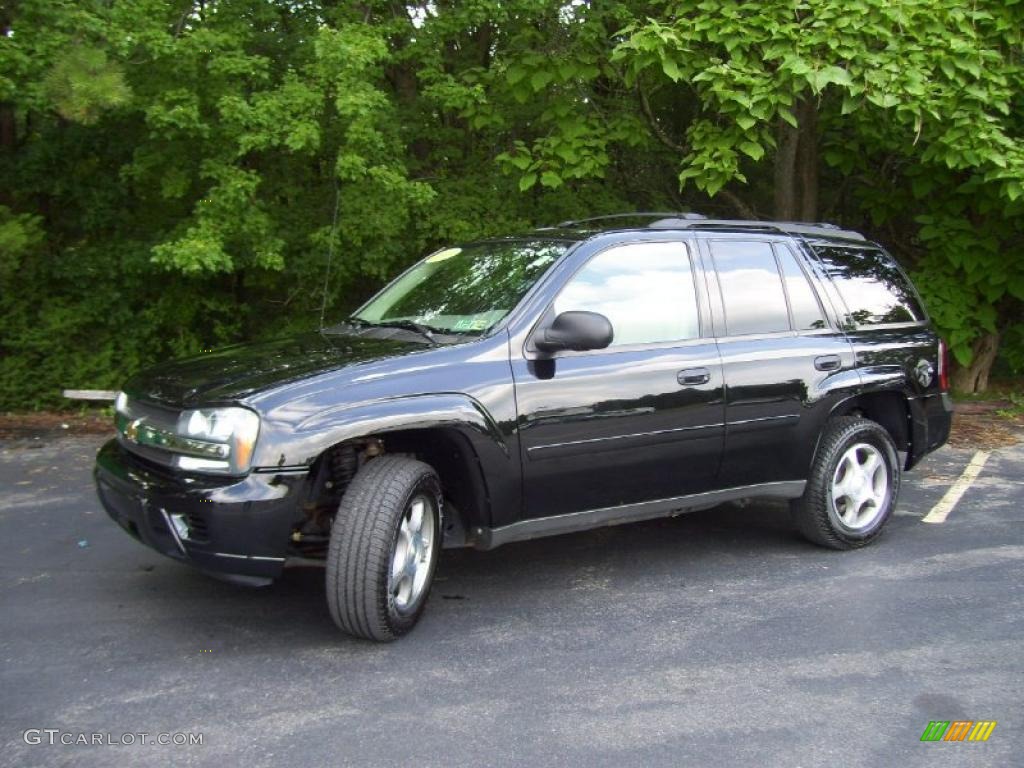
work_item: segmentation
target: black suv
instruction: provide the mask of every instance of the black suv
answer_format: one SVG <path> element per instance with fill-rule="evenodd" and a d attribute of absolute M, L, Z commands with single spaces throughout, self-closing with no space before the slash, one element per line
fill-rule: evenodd
<path fill-rule="evenodd" d="M 305 336 L 230 348 L 156 367 L 127 383 L 116 404 L 118 437 L 100 449 L 95 472 L 99 495 L 110 515 L 129 533 L 164 554 L 240 582 L 269 583 L 289 564 L 325 565 L 329 610 L 340 628 L 354 635 L 388 641 L 411 629 L 424 608 L 441 547 L 491 548 L 510 542 L 679 513 L 746 497 L 790 498 L 795 525 L 812 542 L 841 550 L 862 546 L 876 537 L 894 509 L 902 473 L 946 441 L 951 422 L 946 353 L 905 273 L 879 245 L 827 224 L 711 220 L 691 214 L 632 214 L 569 222 L 517 236 L 438 250 L 408 269 L 344 322 Z"/>

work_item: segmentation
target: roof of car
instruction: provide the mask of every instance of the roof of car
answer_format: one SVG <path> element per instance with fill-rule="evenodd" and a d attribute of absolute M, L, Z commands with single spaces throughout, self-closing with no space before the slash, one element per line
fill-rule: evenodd
<path fill-rule="evenodd" d="M 663 212 L 630 212 L 563 221 L 555 225 L 538 228 L 532 234 L 563 239 L 582 240 L 598 234 L 616 231 L 659 230 L 691 230 L 695 231 L 777 233 L 820 238 L 851 240 L 865 242 L 866 238 L 858 232 L 843 229 L 832 223 L 755 220 L 711 219 L 695 213 Z"/>

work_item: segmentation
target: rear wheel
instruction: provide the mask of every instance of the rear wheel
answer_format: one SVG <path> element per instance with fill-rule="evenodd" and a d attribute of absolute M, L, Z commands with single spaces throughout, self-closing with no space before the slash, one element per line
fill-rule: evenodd
<path fill-rule="evenodd" d="M 896 503 L 900 484 L 900 469 L 896 448 L 888 432 L 875 422 L 859 417 L 840 417 L 829 422 L 818 449 L 804 495 L 792 504 L 794 520 L 802 535 L 814 543 L 834 549 L 849 549 L 863 546 L 876 538 L 891 515 Z"/>
<path fill-rule="evenodd" d="M 342 500 L 332 528 L 326 569 L 327 598 L 332 618 L 341 629 L 354 636 L 381 641 L 390 641 L 408 632 L 417 622 L 426 603 L 441 546 L 442 497 L 438 477 L 429 465 L 409 458 L 385 456 L 371 461 L 353 479 Z"/>

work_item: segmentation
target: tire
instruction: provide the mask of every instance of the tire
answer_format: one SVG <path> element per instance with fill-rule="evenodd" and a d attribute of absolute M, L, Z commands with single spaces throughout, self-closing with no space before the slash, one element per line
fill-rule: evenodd
<path fill-rule="evenodd" d="M 331 532 L 326 569 L 326 596 L 332 618 L 339 628 L 352 636 L 379 641 L 391 641 L 410 631 L 418 621 L 426 603 L 442 543 L 442 495 L 438 477 L 429 465 L 410 458 L 385 456 L 372 460 L 362 468 L 349 485 L 340 504 Z M 417 530 L 415 521 L 418 507 L 420 522 Z"/>
<path fill-rule="evenodd" d="M 792 512 L 795 524 L 802 535 L 811 542 L 832 549 L 845 550 L 862 547 L 877 538 L 895 508 L 901 480 L 901 472 L 895 445 L 889 433 L 875 422 L 859 417 L 839 417 L 829 421 L 823 433 L 803 496 L 792 503 Z"/>

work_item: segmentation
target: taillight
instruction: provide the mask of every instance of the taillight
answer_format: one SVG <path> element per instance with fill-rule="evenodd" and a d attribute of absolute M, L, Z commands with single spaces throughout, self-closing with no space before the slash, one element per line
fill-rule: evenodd
<path fill-rule="evenodd" d="M 947 344 L 941 339 L 939 339 L 938 346 L 938 374 L 940 390 L 944 392 L 949 391 L 949 350 Z"/>

